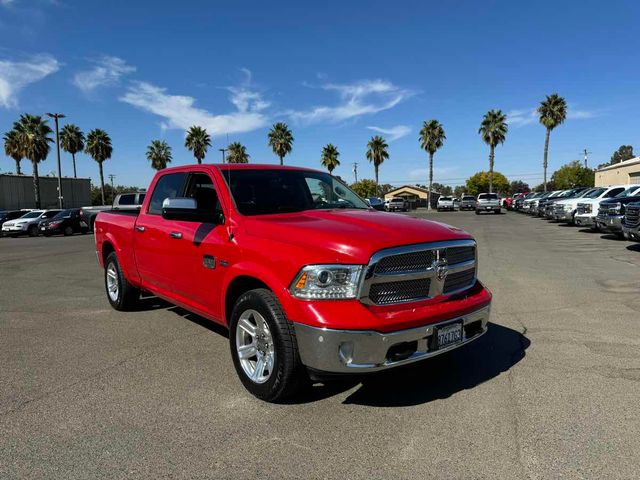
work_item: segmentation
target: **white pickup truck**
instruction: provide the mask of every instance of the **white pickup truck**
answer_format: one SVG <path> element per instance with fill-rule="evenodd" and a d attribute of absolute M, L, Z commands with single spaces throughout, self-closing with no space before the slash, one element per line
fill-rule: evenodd
<path fill-rule="evenodd" d="M 607 199 L 615 197 L 627 189 L 630 185 L 616 185 L 614 186 L 604 187 L 592 192 L 587 196 L 578 199 L 574 221 L 575 225 L 589 227 L 593 230 L 597 230 L 597 226 L 595 220 L 598 213 L 599 205 L 601 201 Z"/>
<path fill-rule="evenodd" d="M 499 214 L 501 213 L 501 203 L 499 198 L 496 193 L 480 193 L 477 198 L 476 208 L 475 212 L 478 215 L 483 212 L 491 212 Z"/>
<path fill-rule="evenodd" d="M 456 206 L 454 200 L 454 198 L 450 196 L 442 196 L 438 198 L 437 203 L 437 211 L 441 211 L 446 210 L 454 211 Z"/>

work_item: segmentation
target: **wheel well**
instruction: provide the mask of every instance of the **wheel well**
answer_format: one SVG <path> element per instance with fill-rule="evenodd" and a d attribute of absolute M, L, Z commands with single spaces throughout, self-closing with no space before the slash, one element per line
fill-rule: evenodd
<path fill-rule="evenodd" d="M 107 258 L 111 253 L 115 251 L 115 249 L 111 243 L 109 242 L 104 242 L 102 248 L 102 255 L 103 263 L 105 263 Z"/>
<path fill-rule="evenodd" d="M 248 291 L 260 288 L 271 290 L 265 283 L 254 277 L 248 276 L 238 276 L 232 280 L 227 289 L 225 297 L 225 318 L 228 324 L 230 320 L 231 313 L 234 305 L 239 297 Z"/>

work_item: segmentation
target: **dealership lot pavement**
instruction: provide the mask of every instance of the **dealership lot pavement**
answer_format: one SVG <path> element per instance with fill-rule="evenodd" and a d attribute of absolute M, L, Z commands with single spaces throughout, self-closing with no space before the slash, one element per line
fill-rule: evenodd
<path fill-rule="evenodd" d="M 465 228 L 476 236 L 479 244 L 480 277 L 495 294 L 490 332 L 470 346 L 414 367 L 354 382 L 314 387 L 311 393 L 288 405 L 268 405 L 244 392 L 232 366 L 224 331 L 193 315 L 150 298 L 142 311 L 124 314 L 113 311 L 107 303 L 90 236 L 0 239 L 0 479 L 33 478 L 343 478 L 637 478 L 640 462 L 640 246 L 515 214 L 478 216 L 467 212 L 429 214 L 434 219 Z"/>

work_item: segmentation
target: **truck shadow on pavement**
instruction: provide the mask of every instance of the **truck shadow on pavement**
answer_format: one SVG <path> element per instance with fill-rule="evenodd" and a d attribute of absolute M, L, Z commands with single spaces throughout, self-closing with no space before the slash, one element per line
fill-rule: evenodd
<path fill-rule="evenodd" d="M 412 406 L 450 397 L 457 392 L 473 388 L 507 371 L 525 357 L 525 352 L 531 343 L 524 335 L 513 329 L 496 324 L 490 323 L 488 332 L 482 337 L 469 345 L 426 361 L 381 373 L 362 379 L 360 387 L 348 396 L 343 403 L 382 407 Z"/>

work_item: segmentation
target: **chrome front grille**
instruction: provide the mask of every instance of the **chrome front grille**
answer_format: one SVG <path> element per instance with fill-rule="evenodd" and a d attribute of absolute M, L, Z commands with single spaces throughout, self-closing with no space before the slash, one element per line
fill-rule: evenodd
<path fill-rule="evenodd" d="M 388 305 L 422 300 L 460 292 L 473 286 L 476 281 L 476 245 L 474 240 L 459 240 L 454 241 L 431 243 L 400 247 L 383 250 L 374 254 L 366 269 L 360 290 L 359 300 L 365 304 L 380 305 Z"/>
<path fill-rule="evenodd" d="M 623 225 L 628 228 L 634 228 L 640 226 L 640 205 L 636 206 L 631 206 L 627 206 L 623 222 Z"/>
<path fill-rule="evenodd" d="M 555 212 L 559 213 L 564 211 L 564 205 L 562 204 L 556 204 L 553 206 L 554 212 Z"/>
<path fill-rule="evenodd" d="M 590 213 L 590 211 L 588 211 L 588 208 L 589 204 L 587 204 L 579 203 L 577 206 L 577 214 L 581 214 Z"/>

